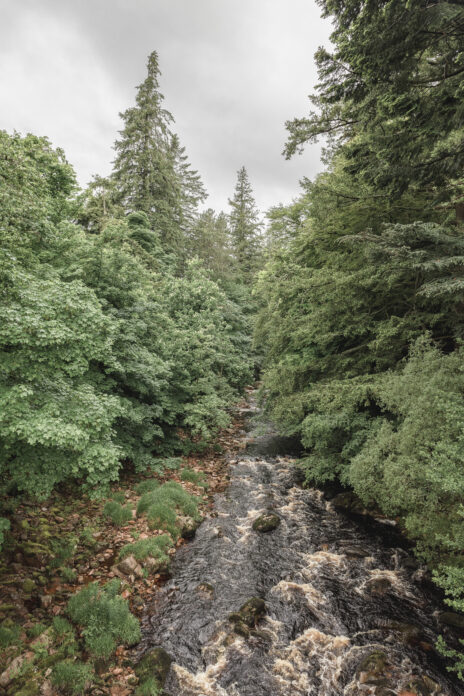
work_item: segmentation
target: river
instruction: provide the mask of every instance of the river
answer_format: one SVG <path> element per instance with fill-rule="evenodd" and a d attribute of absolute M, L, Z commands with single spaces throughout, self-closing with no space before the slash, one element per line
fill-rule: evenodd
<path fill-rule="evenodd" d="M 207 518 L 199 528 L 193 541 L 176 552 L 171 578 L 148 609 L 143 624 L 142 653 L 161 646 L 172 659 L 164 690 L 171 696 L 325 696 L 369 694 L 392 696 L 396 694 L 448 695 L 464 694 L 464 687 L 447 670 L 433 647 L 440 632 L 438 617 L 443 608 L 423 580 L 423 573 L 396 534 L 391 534 L 388 521 L 361 524 L 336 511 L 320 490 L 301 488 L 299 471 L 291 457 L 275 453 L 286 445 L 269 430 L 254 440 L 241 457 L 230 460 L 230 484 L 224 494 L 216 495 L 214 516 Z M 278 525 L 270 531 L 256 531 L 252 524 L 263 515 L 265 521 Z M 252 399 L 249 411 L 256 409 Z"/>

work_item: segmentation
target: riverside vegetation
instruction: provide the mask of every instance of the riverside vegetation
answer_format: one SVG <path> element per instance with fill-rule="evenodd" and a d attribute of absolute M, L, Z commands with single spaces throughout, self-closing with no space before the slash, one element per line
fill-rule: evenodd
<path fill-rule="evenodd" d="M 136 105 L 123 113 L 113 172 L 108 178 L 96 177 L 83 192 L 78 189 L 72 167 L 46 138 L 0 132 L 0 456 L 2 499 L 0 530 L 6 559 L 17 553 L 18 509 L 31 500 L 45 500 L 67 486 L 77 496 L 109 498 L 120 476 L 148 477 L 137 491 L 137 513 L 153 534 L 123 547 L 119 561 L 133 560 L 137 567 L 149 557 L 160 570 L 188 523 L 194 528 L 205 483 L 199 467 L 181 466 L 179 457 L 201 452 L 230 419 L 230 409 L 260 362 L 266 409 L 285 435 L 298 435 L 306 452 L 302 462 L 308 485 L 332 483 L 354 490 L 363 503 L 397 519 L 455 610 L 464 610 L 463 502 L 464 486 L 463 318 L 464 262 L 464 13 L 461 2 L 438 0 L 319 0 L 322 10 L 334 23 L 331 52 L 320 48 L 316 55 L 320 78 L 311 115 L 288 122 L 287 156 L 324 137 L 326 170 L 312 181 L 303 180 L 301 195 L 291 204 L 270 210 L 265 244 L 246 169 L 240 169 L 229 215 L 199 210 L 207 195 L 173 128 L 173 118 L 163 105 L 156 52 L 149 57 L 147 77 L 137 90 Z M 29 661 L 17 666 L 19 677 L 38 662 L 57 688 L 80 694 L 118 647 L 135 643 L 140 634 L 116 579 L 105 585 L 89 584 L 69 600 L 65 618 L 57 615 L 50 626 L 29 627 L 29 639 L 47 632 Z M 11 659 L 22 650 L 21 628 L 8 615 L 1 626 L 1 640 Z M 114 526 L 130 523 L 133 507 L 113 498 L 101 511 Z M 462 678 L 464 657 L 442 641 L 439 647 Z M 138 694 L 158 694 L 157 681 L 148 676 Z M 51 554 L 66 575 L 66 548 Z M 38 694 L 38 684 L 29 679 L 28 685 L 10 693 Z M 44 658 L 43 640 L 54 645 L 59 659 Z"/>

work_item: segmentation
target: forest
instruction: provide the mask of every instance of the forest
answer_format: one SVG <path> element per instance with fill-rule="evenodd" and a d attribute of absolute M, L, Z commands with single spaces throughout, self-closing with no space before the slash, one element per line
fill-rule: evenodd
<path fill-rule="evenodd" d="M 207 451 L 222 430 L 230 426 L 234 405 L 258 377 L 262 407 L 281 433 L 301 441 L 305 486 L 353 492 L 356 503 L 396 521 L 454 612 L 464 611 L 464 10 L 460 0 L 318 0 L 324 16 L 333 21 L 332 46 L 315 53 L 319 79 L 310 115 L 288 121 L 284 157 L 295 157 L 313 142 L 323 142 L 325 171 L 303 182 L 291 205 L 278 204 L 261 217 L 245 165 L 239 170 L 227 213 L 206 208 L 206 191 L 175 131 L 174 118 L 164 105 L 157 52 L 151 54 L 133 106 L 121 114 L 122 128 L 114 144 L 113 172 L 81 189 L 65 153 L 40 135 L 0 132 L 0 537 L 7 553 L 12 544 L 15 511 L 25 500 L 39 506 L 58 490 L 72 490 L 75 498 L 105 500 L 123 476 L 163 476 L 177 458 Z M 87 652 L 106 658 L 119 643 L 117 631 L 107 645 L 97 641 L 84 603 L 107 602 L 117 621 L 125 621 L 119 641 L 135 644 L 139 629 L 124 612 L 124 603 L 111 583 L 101 592 L 92 584 L 71 599 L 67 616 L 84 630 Z M 140 513 L 150 510 L 154 526 L 177 539 L 169 509 L 181 509 L 195 518 L 197 504 L 172 483 L 162 497 L 149 485 L 141 488 Z M 64 661 L 54 668 L 55 685 L 81 694 L 91 672 L 64 650 Z M 462 679 L 464 655 L 441 638 L 438 646 Z M 6 622 L 0 630 L 4 648 L 13 642 L 15 628 Z M 148 680 L 139 694 L 158 694 L 157 686 Z M 66 636 L 72 628 L 55 622 L 55 630 Z M 115 501 L 113 515 L 125 510 Z"/>

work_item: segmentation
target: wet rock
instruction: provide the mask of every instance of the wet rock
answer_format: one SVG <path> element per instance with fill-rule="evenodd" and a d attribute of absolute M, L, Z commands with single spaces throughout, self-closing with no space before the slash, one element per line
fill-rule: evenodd
<path fill-rule="evenodd" d="M 412 624 L 401 622 L 394 621 L 389 623 L 386 628 L 394 631 L 399 633 L 402 641 L 407 644 L 412 646 L 418 644 L 424 637 L 422 630 L 418 627 Z"/>
<path fill-rule="evenodd" d="M 414 677 L 407 685 L 407 691 L 418 696 L 431 696 L 440 692 L 440 685 L 430 678 L 425 675 L 421 677 Z"/>
<path fill-rule="evenodd" d="M 345 555 L 350 558 L 363 558 L 368 557 L 371 555 L 369 551 L 361 547 L 349 546 L 345 546 L 342 550 Z"/>
<path fill-rule="evenodd" d="M 234 612 L 229 615 L 229 620 L 234 626 L 234 631 L 240 635 L 247 637 L 250 635 L 250 629 L 254 628 L 265 613 L 266 609 L 265 603 L 263 599 L 254 597 L 246 601 L 239 610 L 238 612 Z"/>
<path fill-rule="evenodd" d="M 143 577 L 143 569 L 138 563 L 134 556 L 131 555 L 124 559 L 116 566 L 117 570 L 125 575 L 134 575 L 138 577 Z"/>
<path fill-rule="evenodd" d="M 161 687 L 164 685 L 168 675 L 172 661 L 172 659 L 166 651 L 160 647 L 156 647 L 145 654 L 140 661 L 134 668 L 135 673 L 141 682 L 142 682 L 150 678 L 156 679 Z"/>
<path fill-rule="evenodd" d="M 441 612 L 438 618 L 439 622 L 442 626 L 446 626 L 459 629 L 464 631 L 464 615 L 453 612 Z"/>
<path fill-rule="evenodd" d="M 391 589 L 391 585 L 390 581 L 386 578 L 372 578 L 365 583 L 365 589 L 367 593 L 373 596 L 383 596 L 388 593 Z"/>
<path fill-rule="evenodd" d="M 51 606 L 53 599 L 52 595 L 40 595 L 40 600 L 42 607 L 47 608 Z"/>
<path fill-rule="evenodd" d="M 332 504 L 335 509 L 342 512 L 359 514 L 364 515 L 367 513 L 365 506 L 354 492 L 348 491 L 349 492 L 340 493 L 332 499 Z"/>
<path fill-rule="evenodd" d="M 169 559 L 156 559 L 152 557 L 148 557 L 143 564 L 144 568 L 146 568 L 148 572 L 152 574 L 160 572 L 167 572 L 170 564 Z"/>
<path fill-rule="evenodd" d="M 273 513 L 267 512 L 255 519 L 252 525 L 253 530 L 262 533 L 270 532 L 277 528 L 280 525 L 281 521 L 280 517 Z"/>
<path fill-rule="evenodd" d="M 387 669 L 387 656 L 381 651 L 374 651 L 365 657 L 358 665 L 357 672 L 360 682 L 364 684 L 369 684 L 376 685 L 388 688 L 389 684 L 385 678 L 385 673 Z"/>
<path fill-rule="evenodd" d="M 182 538 L 186 539 L 190 539 L 194 538 L 196 532 L 201 522 L 190 517 L 178 517 L 177 523 L 180 528 L 180 533 Z"/>
<path fill-rule="evenodd" d="M 214 587 L 210 584 L 206 582 L 201 582 L 195 589 L 195 591 L 211 598 L 214 596 Z"/>
<path fill-rule="evenodd" d="M 26 659 L 26 655 L 20 655 L 11 662 L 7 668 L 0 676 L 0 686 L 5 687 L 14 679 L 15 679 L 19 672 L 21 667 Z"/>

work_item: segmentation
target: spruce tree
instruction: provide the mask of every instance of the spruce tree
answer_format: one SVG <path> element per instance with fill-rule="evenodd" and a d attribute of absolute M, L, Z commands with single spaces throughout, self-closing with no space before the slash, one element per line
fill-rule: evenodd
<path fill-rule="evenodd" d="M 197 216 L 197 209 L 199 204 L 207 199 L 207 194 L 200 176 L 197 171 L 192 168 L 185 153 L 185 147 L 181 146 L 178 135 L 174 134 L 171 139 L 170 148 L 170 152 L 180 192 L 180 216 L 178 223 L 183 232 L 187 234 L 195 223 Z"/>
<path fill-rule="evenodd" d="M 251 277 L 257 268 L 261 249 L 261 232 L 262 224 L 259 220 L 259 215 L 246 169 L 244 166 L 238 171 L 234 197 L 228 201 L 232 209 L 230 216 L 230 229 L 233 247 L 241 271 L 246 279 Z"/>
<path fill-rule="evenodd" d="M 178 248 L 181 242 L 179 222 L 182 216 L 181 209 L 181 187 L 174 163 L 175 159 L 172 150 L 172 135 L 170 127 L 174 119 L 170 112 L 163 108 L 164 98 L 159 89 L 159 80 L 160 74 L 157 52 L 152 52 L 148 59 L 148 74 L 143 83 L 137 88 L 136 105 L 126 110 L 121 116 L 125 125 L 120 132 L 120 139 L 115 142 L 114 148 L 116 152 L 113 174 L 120 202 L 127 212 L 143 211 L 148 215 L 152 228 L 159 233 L 165 247 Z"/>

